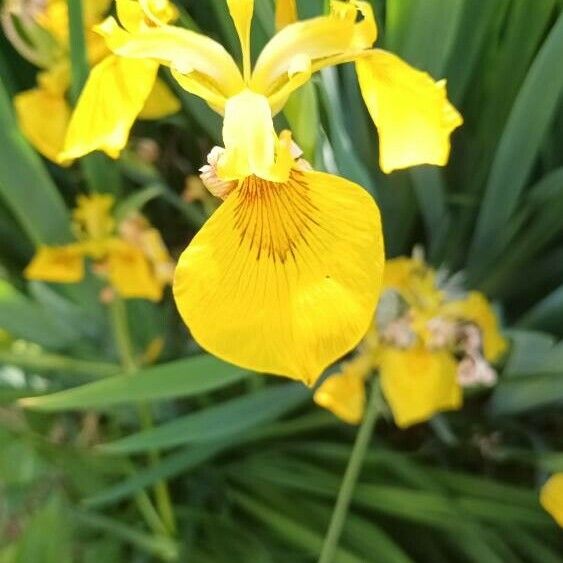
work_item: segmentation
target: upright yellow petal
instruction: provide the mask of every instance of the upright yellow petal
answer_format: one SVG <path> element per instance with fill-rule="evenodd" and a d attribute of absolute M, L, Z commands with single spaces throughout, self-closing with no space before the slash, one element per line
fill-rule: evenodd
<path fill-rule="evenodd" d="M 374 50 L 357 61 L 356 66 L 362 94 L 372 118 L 378 130 L 380 145 L 380 168 L 387 173 L 399 169 L 421 164 L 446 165 L 450 150 L 450 135 L 462 122 L 461 116 L 447 99 L 445 81 L 434 82 L 428 74 L 415 69 L 393 54 L 380 50 Z"/>
<path fill-rule="evenodd" d="M 156 278 L 146 257 L 140 249 L 124 241 L 113 239 L 109 244 L 109 250 L 107 258 L 107 263 L 110 282 L 121 297 L 128 298 L 143 298 L 154 301 L 158 301 L 162 298 L 163 286 Z"/>
<path fill-rule="evenodd" d="M 462 392 L 457 380 L 457 367 L 454 359 L 447 351 L 431 352 L 419 346 L 407 349 L 402 349 L 391 347 L 383 347 L 380 356 L 380 374 L 382 390 L 393 414 L 396 424 L 402 428 L 427 420 L 439 411 L 460 409 L 462 402 Z"/>
<path fill-rule="evenodd" d="M 181 109 L 181 105 L 178 99 L 166 84 L 162 80 L 157 79 L 154 84 L 152 89 L 138 117 L 141 119 L 154 120 L 160 119 L 176 113 Z"/>
<path fill-rule="evenodd" d="M 288 178 L 292 163 L 290 159 L 286 159 L 285 169 L 276 166 L 277 161 L 284 158 L 284 145 L 279 142 L 274 128 L 271 109 L 266 98 L 249 90 L 245 90 L 226 101 L 223 127 L 223 138 L 225 150 L 218 163 L 218 175 L 223 180 L 238 180 L 254 174 L 260 178 L 275 181 L 284 181 Z M 289 147 L 285 147 L 286 156 L 289 152 Z"/>
<path fill-rule="evenodd" d="M 37 88 L 17 94 L 14 98 L 15 109 L 19 124 L 23 134 L 36 149 L 44 156 L 50 160 L 57 162 L 57 156 L 62 149 L 71 114 L 71 109 L 63 94 L 54 93 L 42 88 Z"/>
<path fill-rule="evenodd" d="M 359 186 L 341 178 L 320 172 L 293 170 L 287 183 L 273 183 L 250 177 L 240 183 L 199 232 L 181 256 L 175 275 L 174 294 L 179 311 L 198 343 L 210 352 L 225 360 L 256 371 L 288 376 L 312 385 L 326 367 L 357 345 L 370 326 L 380 288 L 384 257 L 379 211 L 370 195 Z"/>
<path fill-rule="evenodd" d="M 483 350 L 485 358 L 491 362 L 498 360 L 506 350 L 508 346 L 506 339 L 502 336 L 497 318 L 490 304 L 484 295 L 475 291 L 471 291 L 464 299 L 448 302 L 443 307 L 443 314 L 464 321 L 476 324 L 481 331 L 483 342 Z"/>
<path fill-rule="evenodd" d="M 275 17 L 276 29 L 280 30 L 290 24 L 295 23 L 298 19 L 296 0 L 276 0 L 276 6 Z"/>
<path fill-rule="evenodd" d="M 563 527 L 563 473 L 560 472 L 553 475 L 549 478 L 543 486 L 540 493 L 540 502 L 542 506 L 554 519 L 560 527 Z"/>
<path fill-rule="evenodd" d="M 148 60 L 127 59 L 110 55 L 92 70 L 71 119 L 63 150 L 59 157 L 60 161 L 81 156 L 95 150 L 102 150 L 113 158 L 117 158 L 127 142 L 130 130 L 135 120 L 141 111 L 154 85 L 158 68 L 158 63 Z"/>
<path fill-rule="evenodd" d="M 376 37 L 376 27 L 371 6 L 366 2 L 332 2 L 333 9 L 330 15 L 318 17 L 288 25 L 276 34 L 265 46 L 256 63 L 250 84 L 254 91 L 271 96 L 288 81 L 288 72 L 295 56 L 306 57 L 310 60 L 313 71 L 330 65 L 355 59 L 367 48 L 371 47 Z M 361 14 L 361 21 L 356 21 Z"/>
<path fill-rule="evenodd" d="M 250 50 L 250 38 L 251 24 L 254 8 L 254 0 L 227 0 L 228 7 L 238 35 L 241 47 L 243 62 L 243 73 L 245 81 L 249 80 L 251 71 Z"/>
<path fill-rule="evenodd" d="M 82 280 L 84 276 L 84 261 L 80 247 L 77 245 L 71 245 L 55 247 L 43 246 L 40 247 L 31 261 L 24 271 L 24 276 L 30 280 L 38 280 L 50 282 L 67 283 L 76 283 Z"/>

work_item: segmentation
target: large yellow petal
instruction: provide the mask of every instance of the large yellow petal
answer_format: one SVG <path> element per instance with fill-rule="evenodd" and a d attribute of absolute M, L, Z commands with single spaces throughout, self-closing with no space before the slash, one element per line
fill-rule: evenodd
<path fill-rule="evenodd" d="M 396 424 L 402 428 L 427 420 L 439 411 L 460 409 L 462 402 L 462 392 L 457 380 L 457 367 L 454 359 L 447 351 L 431 352 L 419 346 L 407 349 L 388 347 L 383 348 L 380 355 L 380 374 L 382 390 L 393 414 Z"/>
<path fill-rule="evenodd" d="M 540 493 L 540 502 L 542 506 L 554 519 L 560 527 L 563 527 L 563 473 L 559 472 L 551 476 L 543 486 Z"/>
<path fill-rule="evenodd" d="M 23 134 L 36 149 L 45 157 L 55 162 L 59 153 L 62 149 L 71 114 L 71 109 L 63 94 L 50 91 L 42 87 L 22 92 L 14 97 L 14 104 L 19 124 Z"/>
<path fill-rule="evenodd" d="M 359 186 L 341 178 L 320 172 L 294 170 L 287 184 L 276 184 L 251 177 L 241 182 L 198 233 L 180 258 L 174 281 L 174 295 L 181 315 L 199 344 L 218 357 L 252 370 L 287 376 L 312 385 L 326 367 L 357 345 L 371 324 L 381 282 L 384 254 L 379 212 L 372 198 Z"/>
<path fill-rule="evenodd" d="M 172 92 L 168 86 L 161 80 L 157 79 L 154 84 L 152 89 L 138 117 L 141 119 L 154 120 L 163 118 L 176 113 L 180 110 L 181 105 L 178 99 Z"/>
<path fill-rule="evenodd" d="M 113 158 L 117 158 L 127 142 L 130 130 L 135 120 L 141 111 L 154 85 L 158 68 L 158 63 L 148 60 L 127 59 L 110 55 L 92 70 L 71 119 L 63 150 L 59 157 L 61 161 L 81 156 L 95 150 L 102 150 Z"/>
<path fill-rule="evenodd" d="M 124 57 L 143 60 L 150 59 L 176 70 L 181 73 L 196 73 L 201 75 L 226 97 L 236 94 L 244 88 L 244 82 L 236 64 L 232 58 L 220 44 L 205 36 L 182 28 L 166 25 L 130 33 L 119 27 L 114 18 L 107 18 L 96 30 L 105 37 L 107 45 L 114 53 Z"/>
<path fill-rule="evenodd" d="M 76 283 L 82 280 L 84 276 L 84 261 L 80 245 L 71 245 L 55 247 L 43 246 L 38 249 L 34 257 L 24 271 L 24 276 L 30 280 L 37 280 L 62 283 Z"/>
<path fill-rule="evenodd" d="M 227 0 L 228 7 L 238 35 L 241 47 L 243 62 L 243 71 L 245 80 L 249 79 L 251 70 L 250 51 L 250 38 L 251 24 L 254 8 L 254 0 Z"/>
<path fill-rule="evenodd" d="M 217 172 L 221 180 L 235 180 L 244 178 L 253 174 L 261 178 L 276 181 L 283 181 L 287 180 L 292 163 L 291 159 L 286 158 L 286 168 L 280 170 L 276 166 L 276 159 L 284 156 L 276 153 L 283 151 L 284 147 L 278 140 L 274 127 L 271 109 L 266 98 L 249 90 L 245 90 L 227 100 L 223 125 L 223 139 L 225 150 L 218 162 Z M 286 147 L 286 155 L 289 154 L 289 147 Z"/>
<path fill-rule="evenodd" d="M 415 69 L 393 54 L 380 50 L 374 50 L 357 61 L 356 66 L 362 94 L 372 118 L 378 130 L 380 143 L 380 168 L 387 173 L 399 169 L 421 164 L 446 165 L 450 150 L 450 133 L 462 123 L 462 117 L 447 99 L 445 81 L 436 82 L 426 73 Z"/>
<path fill-rule="evenodd" d="M 115 239 L 110 242 L 107 263 L 110 282 L 121 297 L 128 298 L 143 298 L 154 301 L 158 301 L 162 298 L 163 286 L 156 277 L 148 260 L 140 249 L 124 241 Z"/>
<path fill-rule="evenodd" d="M 376 27 L 372 9 L 368 2 L 332 2 L 332 14 L 287 25 L 271 39 L 260 54 L 252 75 L 251 89 L 269 96 L 284 85 L 288 78 L 288 72 L 295 56 L 308 57 L 314 70 L 318 70 L 324 66 L 355 59 L 365 49 L 371 47 L 376 38 Z M 356 21 L 361 13 L 363 19 Z"/>

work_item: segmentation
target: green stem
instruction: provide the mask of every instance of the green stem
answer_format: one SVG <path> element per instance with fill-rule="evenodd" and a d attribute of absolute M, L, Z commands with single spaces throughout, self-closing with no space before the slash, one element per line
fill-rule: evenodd
<path fill-rule="evenodd" d="M 130 333 L 125 302 L 116 295 L 110 306 L 111 315 L 117 347 L 125 374 L 134 375 L 138 370 Z M 165 480 L 160 480 L 155 483 L 154 492 L 160 517 L 170 534 L 174 534 L 176 530 L 175 518 L 167 484 Z M 148 430 L 154 427 L 152 414 L 149 405 L 145 403 L 139 403 L 137 410 L 142 430 Z M 149 454 L 149 462 L 154 467 L 160 462 L 160 453 L 156 450 L 152 450 Z"/>
<path fill-rule="evenodd" d="M 68 0 L 69 36 L 69 42 L 72 47 L 70 50 L 71 70 L 71 95 L 73 103 L 76 103 L 89 74 L 89 69 L 86 48 L 83 13 L 82 6 L 82 0 Z"/>
<path fill-rule="evenodd" d="M 357 434 L 353 449 L 351 453 L 334 508 L 328 530 L 326 534 L 319 560 L 319 563 L 332 563 L 335 558 L 339 541 L 346 519 L 354 490 L 372 434 L 379 411 L 381 398 L 378 382 L 375 378 L 372 383 L 372 388 L 362 423 Z"/>

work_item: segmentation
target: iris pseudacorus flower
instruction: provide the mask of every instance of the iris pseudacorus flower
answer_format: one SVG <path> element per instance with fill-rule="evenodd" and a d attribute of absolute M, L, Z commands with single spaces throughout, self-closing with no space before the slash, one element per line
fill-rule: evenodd
<path fill-rule="evenodd" d="M 6 35 L 21 55 L 40 68 L 35 87 L 17 94 L 14 99 L 16 113 L 21 130 L 30 143 L 46 158 L 65 165 L 72 161 L 59 158 L 66 135 L 72 112 L 68 98 L 71 79 L 67 0 L 47 0 L 36 2 L 21 0 L 6 0 L 2 8 L 2 24 Z M 93 26 L 100 23 L 109 10 L 111 0 L 84 0 L 84 19 L 87 56 L 91 64 L 111 65 L 112 57 L 102 37 L 92 31 Z M 140 110 L 139 117 L 143 119 L 158 119 L 176 112 L 179 108 L 179 103 L 162 80 L 153 80 L 148 96 Z"/>
<path fill-rule="evenodd" d="M 340 371 L 329 377 L 316 391 L 315 400 L 349 423 L 359 423 L 363 414 L 365 398 L 364 383 L 374 369 L 379 371 L 381 387 L 398 427 L 406 427 L 428 419 L 439 411 L 459 409 L 462 405 L 463 387 L 495 385 L 497 375 L 491 364 L 501 357 L 507 346 L 493 311 L 485 296 L 475 291 L 465 292 L 440 272 L 433 270 L 419 258 L 397 258 L 386 262 L 382 294 L 372 329 L 360 345 L 354 357 L 343 365 Z"/>
<path fill-rule="evenodd" d="M 267 44 L 252 67 L 250 53 L 250 31 L 254 5 L 253 0 L 227 0 L 240 42 L 243 71 L 221 45 L 199 33 L 168 25 L 155 9 L 165 6 L 127 0 L 117 0 L 119 22 L 110 17 L 96 28 L 127 73 L 119 74 L 120 68 L 94 69 L 73 115 L 62 158 L 76 157 L 96 149 L 117 153 L 126 144 L 128 132 L 143 102 L 144 85 L 160 63 L 168 67 L 182 88 L 202 98 L 223 117 L 223 144 L 210 153 L 202 178 L 211 191 L 225 200 L 182 255 L 175 276 L 174 291 L 178 308 L 196 340 L 207 350 L 224 359 L 253 370 L 288 376 L 312 385 L 324 368 L 356 345 L 369 328 L 380 289 L 384 258 L 379 212 L 372 198 L 360 187 L 341 178 L 311 170 L 295 153 L 289 132 L 276 133 L 272 117 L 283 108 L 289 96 L 322 67 L 355 61 L 362 94 L 380 134 L 380 167 L 386 172 L 422 163 L 445 165 L 449 153 L 451 132 L 462 122 L 458 113 L 447 100 L 444 82 L 436 82 L 390 53 L 372 48 L 378 32 L 370 3 L 333 1 L 330 14 L 297 22 L 292 2 L 278 3 L 278 22 L 286 24 Z"/>
<path fill-rule="evenodd" d="M 174 268 L 174 264 L 163 242 L 159 232 L 154 228 L 140 215 L 134 215 L 125 219 L 118 224 L 110 212 L 115 200 L 109 195 L 95 194 L 90 196 L 78 196 L 77 206 L 73 212 L 73 230 L 77 241 L 63 246 L 41 246 L 23 273 L 27 279 L 61 283 L 76 283 L 82 280 L 85 274 L 85 258 L 91 259 L 94 265 L 94 271 L 108 283 L 123 298 L 143 298 L 155 301 L 160 300 L 165 286 L 171 284 Z"/>
<path fill-rule="evenodd" d="M 540 502 L 543 507 L 553 518 L 559 526 L 563 528 L 563 473 L 559 472 L 552 475 L 545 483 L 542 487 L 540 494 Z"/>

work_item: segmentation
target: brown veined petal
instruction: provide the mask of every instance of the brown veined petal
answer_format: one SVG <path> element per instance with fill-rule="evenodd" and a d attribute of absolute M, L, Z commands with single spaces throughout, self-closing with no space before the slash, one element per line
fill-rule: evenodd
<path fill-rule="evenodd" d="M 14 98 L 14 102 L 16 113 L 20 127 L 24 135 L 35 148 L 44 156 L 53 162 L 57 162 L 57 157 L 63 146 L 64 141 L 71 115 L 71 109 L 63 93 L 53 92 L 43 88 L 36 88 L 17 94 Z"/>
<path fill-rule="evenodd" d="M 223 359 L 252 370 L 287 376 L 312 385 L 327 366 L 356 346 L 370 326 L 380 289 L 384 258 L 384 253 L 379 211 L 371 196 L 359 186 L 341 178 L 320 172 L 293 170 L 287 183 L 266 182 L 253 176 L 242 181 L 194 238 L 181 257 L 175 274 L 174 293 L 177 305 L 184 320 L 201 346 Z"/>
<path fill-rule="evenodd" d="M 127 59 L 113 55 L 109 55 L 93 69 L 81 94 L 71 119 L 66 137 L 63 151 L 59 156 L 59 161 L 75 158 L 96 150 L 102 150 L 113 158 L 117 158 L 127 142 L 130 129 L 141 111 L 154 85 L 158 68 L 158 63 L 148 60 Z"/>
<path fill-rule="evenodd" d="M 457 364 L 448 351 L 430 351 L 421 346 L 405 349 L 387 346 L 383 348 L 379 356 L 381 385 L 383 393 L 392 411 L 396 424 L 402 428 L 427 420 L 439 411 L 460 409 L 462 402 L 462 392 L 457 380 Z"/>
<path fill-rule="evenodd" d="M 367 55 L 357 60 L 356 65 L 361 91 L 371 116 L 378 130 L 380 143 L 380 167 L 386 174 L 394 170 L 421 164 L 446 165 L 450 150 L 450 135 L 463 121 L 460 115 L 447 99 L 445 81 L 436 82 L 426 73 L 412 67 L 395 55 L 381 50 L 373 50 Z"/>
<path fill-rule="evenodd" d="M 33 258 L 24 271 L 24 275 L 26 279 L 62 283 L 76 283 L 82 280 L 84 276 L 84 260 L 80 245 L 70 245 L 54 247 L 46 246 L 39 247 Z"/>

